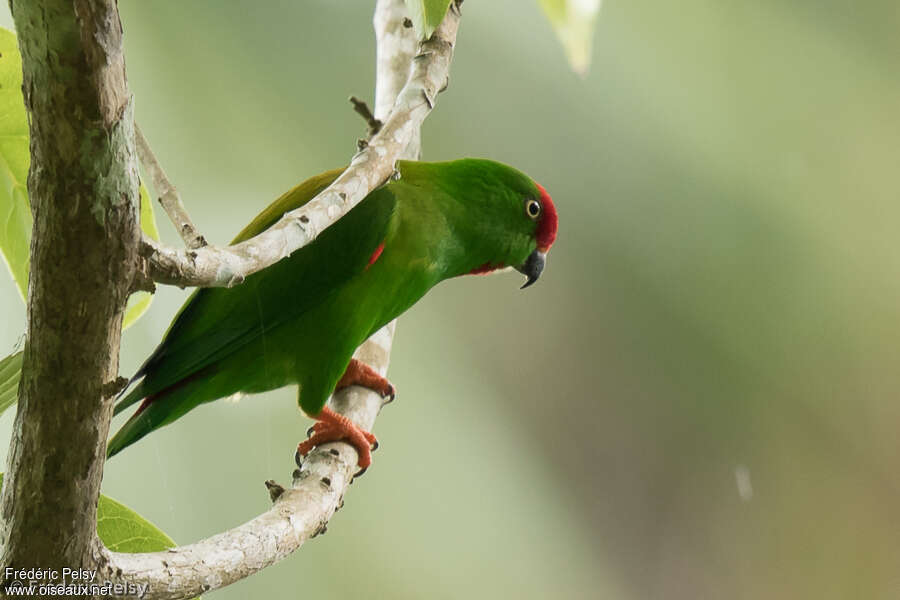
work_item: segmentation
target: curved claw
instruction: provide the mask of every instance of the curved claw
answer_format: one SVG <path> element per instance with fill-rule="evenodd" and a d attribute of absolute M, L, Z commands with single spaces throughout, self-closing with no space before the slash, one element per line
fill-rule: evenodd
<path fill-rule="evenodd" d="M 297 463 L 298 468 L 302 469 L 303 463 L 303 456 L 300 451 L 299 446 L 297 447 L 299 448 L 295 451 L 295 455 L 294 457 L 296 465 Z"/>
<path fill-rule="evenodd" d="M 360 477 L 368 470 L 368 466 L 362 468 L 354 474 L 352 479 L 354 480 L 359 477 Z"/>
<path fill-rule="evenodd" d="M 372 445 L 371 448 L 371 452 L 375 452 L 379 447 L 379 443 L 377 439 L 376 439 Z"/>
<path fill-rule="evenodd" d="M 316 425 L 314 424 L 307 429 L 306 433 L 306 437 L 309 438 L 315 433 L 316 429 Z"/>
<path fill-rule="evenodd" d="M 382 404 L 382 406 L 392 403 L 396 398 L 396 389 L 393 385 L 389 383 L 386 392 L 381 395 L 385 400 Z"/>

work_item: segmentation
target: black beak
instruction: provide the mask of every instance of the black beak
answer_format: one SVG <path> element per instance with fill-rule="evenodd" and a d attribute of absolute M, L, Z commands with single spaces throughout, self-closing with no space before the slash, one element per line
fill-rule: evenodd
<path fill-rule="evenodd" d="M 538 280 L 545 266 L 546 254 L 536 249 L 529 255 L 524 264 L 516 268 L 516 270 L 527 276 L 527 282 L 519 289 L 524 289 L 528 287 Z"/>

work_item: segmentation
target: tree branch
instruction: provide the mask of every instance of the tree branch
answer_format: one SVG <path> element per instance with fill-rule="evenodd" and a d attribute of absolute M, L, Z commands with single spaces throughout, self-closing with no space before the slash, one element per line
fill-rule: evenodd
<path fill-rule="evenodd" d="M 247 276 L 271 265 L 312 241 L 328 226 L 345 214 L 376 188 L 385 182 L 393 172 L 395 162 L 418 135 L 422 123 L 433 108 L 437 94 L 446 87 L 460 13 L 455 1 L 445 19 L 430 39 L 420 44 L 407 79 L 380 131 L 353 158 L 347 169 L 327 188 L 308 204 L 285 214 L 277 224 L 247 241 L 228 247 L 208 246 L 191 250 L 177 250 L 144 237 L 142 253 L 148 258 L 150 276 L 157 282 L 183 286 L 228 287 L 241 283 Z M 385 41 L 392 41 L 399 35 L 393 33 L 384 35 Z M 406 32 L 405 38 L 411 35 L 401 22 L 397 28 Z"/>
<path fill-rule="evenodd" d="M 343 498 L 356 470 L 357 453 L 349 444 L 338 442 L 317 447 L 294 474 L 292 486 L 280 495 L 268 511 L 242 525 L 196 543 L 161 552 L 134 554 L 107 552 L 107 563 L 102 567 L 100 579 L 120 583 L 150 584 L 144 600 L 170 600 L 194 597 L 202 593 L 220 588 L 240 580 L 286 557 L 310 539 L 324 532 L 328 521 L 343 504 Z M 362 388 L 350 387 L 331 399 L 332 408 L 368 430 L 372 427 L 383 402 L 380 396 Z M 393 327 L 388 327 L 375 334 L 356 356 L 376 368 L 382 375 L 386 374 Z"/>
<path fill-rule="evenodd" d="M 196 249 L 207 245 L 205 238 L 201 235 L 193 224 L 177 190 L 167 177 L 139 126 L 135 123 L 135 141 L 137 153 L 140 161 L 150 178 L 153 191 L 157 194 L 159 202 L 189 249 Z"/>
<path fill-rule="evenodd" d="M 245 524 L 197 543 L 157 553 L 127 554 L 106 551 L 101 571 L 106 579 L 115 582 L 149 584 L 146 600 L 170 600 L 191 597 L 238 581 L 286 557 L 308 540 L 325 531 L 328 521 L 343 504 L 343 497 L 353 477 L 358 457 L 352 446 L 339 442 L 316 448 L 294 475 L 291 488 L 283 491 L 276 485 L 266 484 L 275 499 L 271 509 Z M 376 116 L 387 113 L 401 90 L 405 93 L 412 88 L 406 81 L 417 45 L 412 30 L 405 26 L 406 12 L 403 0 L 378 0 L 374 20 L 378 48 Z M 366 389 L 354 386 L 337 393 L 331 400 L 332 408 L 370 431 L 383 402 L 380 396 Z M 377 333 L 358 349 L 354 356 L 375 368 L 382 376 L 386 375 L 395 325 L 391 323 Z M 399 148 L 393 158 L 384 158 L 392 170 L 396 158 L 416 158 L 419 150 L 419 120 L 405 138 L 406 146 Z M 452 54 L 459 15 L 456 9 L 435 34 Z M 446 81 L 451 57 L 441 61 L 442 72 L 432 74 L 441 81 Z M 410 99 L 396 99 L 396 106 L 405 111 Z M 418 67 L 414 67 L 409 81 L 416 77 Z M 413 105 L 411 111 L 422 111 Z"/>

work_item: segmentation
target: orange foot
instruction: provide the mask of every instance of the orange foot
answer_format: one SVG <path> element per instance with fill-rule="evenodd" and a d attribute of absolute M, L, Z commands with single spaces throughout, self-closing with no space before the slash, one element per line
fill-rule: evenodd
<path fill-rule="evenodd" d="M 325 443 L 342 440 L 346 441 L 355 447 L 359 456 L 358 465 L 361 469 L 356 476 L 360 475 L 371 465 L 371 451 L 378 448 L 378 443 L 374 435 L 362 429 L 342 415 L 336 413 L 326 406 L 316 418 L 316 422 L 307 434 L 312 436 L 298 445 L 297 456 L 305 456 L 315 447 Z M 354 358 L 349 363 L 343 375 L 336 385 L 335 392 L 355 384 L 375 391 L 390 402 L 394 400 L 396 393 L 394 386 L 368 365 Z"/>
<path fill-rule="evenodd" d="M 371 450 L 377 447 L 378 443 L 374 435 L 356 425 L 346 417 L 335 412 L 326 406 L 316 417 L 317 421 L 312 428 L 313 433 L 311 437 L 298 445 L 297 454 L 305 457 L 313 448 L 325 443 L 343 440 L 354 446 L 358 454 L 358 466 L 362 469 L 357 475 L 361 474 L 371 465 Z"/>
<path fill-rule="evenodd" d="M 372 390 L 380 394 L 384 398 L 390 397 L 389 403 L 395 399 L 396 391 L 394 387 L 388 380 L 377 373 L 373 368 L 359 360 L 352 358 L 343 375 L 336 385 L 335 392 L 355 384 Z"/>

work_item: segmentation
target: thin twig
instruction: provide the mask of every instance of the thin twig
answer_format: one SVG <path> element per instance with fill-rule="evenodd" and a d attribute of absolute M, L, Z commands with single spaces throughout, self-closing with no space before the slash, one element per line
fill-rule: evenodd
<path fill-rule="evenodd" d="M 135 123 L 135 134 L 136 148 L 139 159 L 150 177 L 153 190 L 158 196 L 158 200 L 186 245 L 190 249 L 196 249 L 208 245 L 205 239 L 195 228 L 175 186 L 169 180 L 137 123 Z"/>
<path fill-rule="evenodd" d="M 349 101 L 353 106 L 354 110 L 365 120 L 368 127 L 368 137 L 371 138 L 379 132 L 383 124 L 381 121 L 375 118 L 365 101 L 359 99 L 355 96 L 350 96 Z"/>

